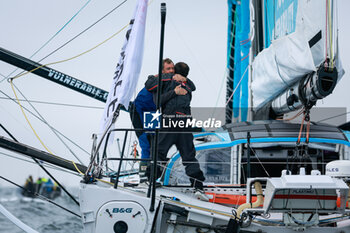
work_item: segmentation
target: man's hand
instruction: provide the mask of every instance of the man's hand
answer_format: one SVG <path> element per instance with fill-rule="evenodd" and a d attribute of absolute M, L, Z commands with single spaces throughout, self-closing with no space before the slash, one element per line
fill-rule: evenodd
<path fill-rule="evenodd" d="M 187 94 L 187 90 L 184 89 L 180 86 L 182 85 L 178 85 L 174 90 L 177 95 L 186 95 Z"/>
<path fill-rule="evenodd" d="M 179 74 L 175 74 L 172 79 L 178 82 L 186 82 L 187 80 L 187 78 Z"/>

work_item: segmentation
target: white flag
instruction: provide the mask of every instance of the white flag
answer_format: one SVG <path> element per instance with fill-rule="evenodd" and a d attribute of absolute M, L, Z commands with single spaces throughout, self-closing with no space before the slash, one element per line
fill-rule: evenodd
<path fill-rule="evenodd" d="M 147 4 L 148 0 L 139 0 L 135 10 L 134 18 L 130 22 L 126 35 L 126 39 L 122 48 L 119 61 L 117 65 L 115 74 L 111 88 L 107 98 L 107 100 L 102 119 L 101 129 L 103 133 L 110 123 L 114 113 L 120 103 L 128 109 L 129 103 L 136 88 L 141 68 L 142 62 L 144 42 L 145 23 L 147 11 Z"/>

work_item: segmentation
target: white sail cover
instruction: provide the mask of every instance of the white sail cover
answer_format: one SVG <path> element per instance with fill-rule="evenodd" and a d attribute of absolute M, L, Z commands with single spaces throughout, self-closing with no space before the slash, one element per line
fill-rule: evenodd
<path fill-rule="evenodd" d="M 337 29 L 335 1 L 331 0 L 319 1 L 321 0 L 273 0 L 265 0 L 264 3 L 267 10 L 265 17 L 265 49 L 257 55 L 252 64 L 252 83 L 251 83 L 253 103 L 253 108 L 259 109 L 272 100 L 294 83 L 307 74 L 313 71 L 326 60 L 326 56 L 335 61 L 334 64 L 338 70 L 338 81 L 343 73 L 337 53 Z"/>
<path fill-rule="evenodd" d="M 126 35 L 126 39 L 122 48 L 119 61 L 117 65 L 116 70 L 104 110 L 101 127 L 102 132 L 104 132 L 111 122 L 113 115 L 119 104 L 123 105 L 127 109 L 132 96 L 135 91 L 141 69 L 143 53 L 144 41 L 145 25 L 147 10 L 147 4 L 148 0 L 139 0 L 135 10 L 134 18 L 130 22 Z"/>

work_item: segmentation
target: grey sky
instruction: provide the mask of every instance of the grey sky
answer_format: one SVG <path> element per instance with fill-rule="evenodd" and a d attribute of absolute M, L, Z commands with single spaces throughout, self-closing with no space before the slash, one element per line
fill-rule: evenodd
<path fill-rule="evenodd" d="M 167 0 L 167 14 L 164 56 L 172 58 L 175 62 L 182 61 L 188 63 L 191 68 L 189 77 L 196 83 L 197 89 L 193 97 L 192 107 L 215 107 L 219 97 L 218 106 L 225 106 L 225 85 L 227 14 L 227 4 L 225 0 Z M 65 24 L 87 1 L 56 0 L 52 1 L 39 0 L 31 1 L 12 0 L 10 1 L 0 1 L 0 29 L 1 33 L 0 46 L 28 58 Z M 71 61 L 49 66 L 55 69 L 104 89 L 109 90 L 115 68 L 124 39 L 125 32 L 123 32 L 91 52 Z M 103 110 L 39 104 L 33 104 L 51 125 L 88 151 L 92 148 L 91 134 L 98 131 Z M 103 41 L 126 25 L 132 16 L 137 0 L 128 0 L 124 5 L 87 32 L 41 63 L 45 64 L 70 58 L 89 49 Z M 34 75 L 30 74 L 15 80 L 15 84 L 28 99 L 44 101 L 104 107 L 104 104 Z M 46 47 L 31 59 L 39 60 L 90 25 L 120 3 L 122 1 L 110 0 L 100 1 L 92 0 L 82 12 Z M 160 0 L 153 0 L 148 8 L 144 60 L 137 90 L 141 89 L 148 74 L 154 74 L 158 71 Z M 9 100 L 0 99 L 0 121 L 19 141 L 44 150 L 26 122 L 18 106 Z M 35 177 L 45 174 L 38 167 L 0 154 L 0 174 L 22 184 L 26 176 L 31 173 Z M 339 25 L 341 57 L 345 71 L 350 73 L 350 58 L 347 54 L 350 49 L 349 41 L 350 35 L 348 10 L 350 2 L 346 0 L 339 0 Z M 31 123 L 46 145 L 56 154 L 69 159 L 75 159 L 70 153 L 47 127 L 28 114 Z M 321 106 L 350 107 L 348 86 L 350 86 L 349 76 L 347 72 L 333 94 L 318 105 Z M 64 184 L 77 185 L 80 179 L 60 172 L 52 171 Z M 6 76 L 14 70 L 13 66 L 0 61 L 0 75 Z M 0 84 L 0 90 L 13 98 L 14 95 L 8 82 L 3 80 Z M 123 114 L 118 122 L 118 127 L 130 127 L 127 114 Z M 71 147 L 87 164 L 89 156 L 75 147 Z M 11 153 L 0 148 L 0 153 Z M 1 129 L 0 135 L 7 136 Z M 1 180 L 0 185 L 8 185 Z M 0 98 L 5 96 L 0 92 Z"/>

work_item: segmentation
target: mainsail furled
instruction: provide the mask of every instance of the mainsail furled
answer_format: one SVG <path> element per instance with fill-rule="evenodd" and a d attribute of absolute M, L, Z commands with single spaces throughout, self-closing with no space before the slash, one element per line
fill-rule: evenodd
<path fill-rule="evenodd" d="M 263 25 L 260 29 L 261 33 L 260 37 L 263 42 L 263 50 L 258 53 L 252 64 L 252 82 L 251 84 L 253 109 L 258 110 L 265 106 L 286 91 L 293 92 L 297 92 L 293 86 L 304 77 L 313 73 L 318 73 L 319 67 L 325 67 L 326 72 L 338 72 L 337 75 L 329 74 L 335 78 L 324 82 L 336 82 L 328 88 L 329 94 L 334 90 L 335 83 L 339 81 L 344 72 L 340 63 L 338 49 L 337 19 L 336 0 L 310 0 L 306 1 L 290 0 L 265 0 L 263 1 L 255 1 L 255 9 L 260 11 L 259 13 L 264 21 Z M 292 95 L 288 94 L 283 96 L 284 101 Z M 293 106 L 293 102 L 290 97 L 288 100 Z"/>
<path fill-rule="evenodd" d="M 227 87 L 226 122 L 230 123 L 232 119 L 236 121 L 246 121 L 248 117 L 248 109 L 253 108 L 251 119 L 268 119 L 272 116 L 277 116 L 304 107 L 311 108 L 317 101 L 332 93 L 337 83 L 344 74 L 339 57 L 338 44 L 337 0 L 252 0 L 242 1 L 228 0 L 228 31 L 227 64 L 228 76 Z"/>

